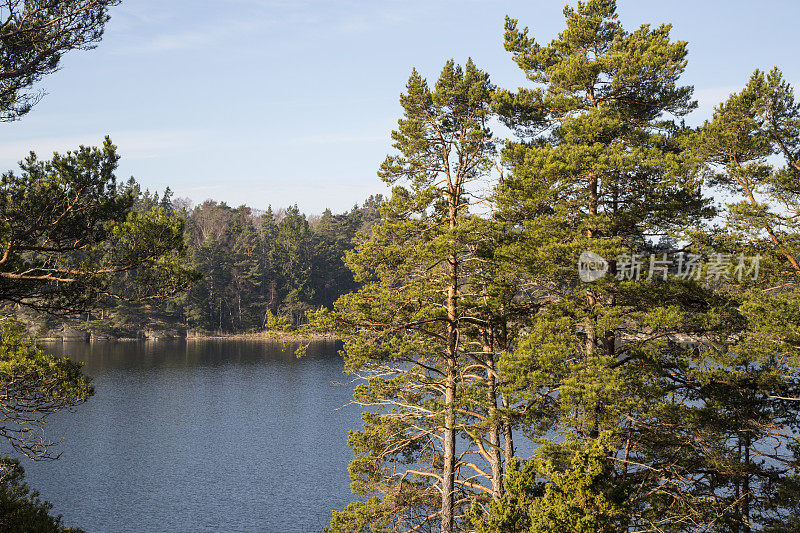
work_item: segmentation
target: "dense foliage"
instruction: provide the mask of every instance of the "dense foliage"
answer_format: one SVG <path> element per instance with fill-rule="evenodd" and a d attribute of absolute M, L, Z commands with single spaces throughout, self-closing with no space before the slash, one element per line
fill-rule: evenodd
<path fill-rule="evenodd" d="M 114 173 L 118 163 L 116 148 L 107 137 L 102 148 L 81 147 L 64 155 L 55 154 L 51 160 L 41 161 L 33 153 L 20 164 L 20 173 L 8 171 L 0 179 L 0 301 L 55 314 L 67 314 L 88 308 L 104 297 L 151 299 L 173 294 L 188 286 L 194 275 L 183 266 L 183 222 L 163 208 L 136 209 L 137 196 L 134 188 L 117 185 Z M 135 296 L 122 289 L 116 282 L 123 273 L 135 283 L 128 284 L 137 289 Z"/>
<path fill-rule="evenodd" d="M 339 296 L 357 287 L 352 274 L 345 266 L 343 258 L 352 247 L 356 235 L 368 233 L 379 215 L 380 196 L 368 198 L 363 205 L 341 214 L 334 214 L 327 210 L 320 216 L 306 216 L 294 206 L 273 212 L 271 208 L 262 212 L 246 206 L 233 207 L 210 200 L 193 207 L 185 199 L 173 199 L 169 188 L 161 195 L 144 190 L 132 179 L 120 189 L 135 198 L 133 210 L 138 213 L 159 213 L 181 223 L 179 240 L 186 253 L 183 265 L 198 274 L 188 290 L 178 291 L 168 300 L 147 298 L 140 278 L 129 272 L 120 272 L 111 283 L 112 292 L 123 297 L 104 298 L 96 308 L 74 325 L 94 332 L 134 338 L 147 330 L 173 330 L 177 335 L 186 331 L 204 333 L 241 333 L 291 327 L 306 322 L 306 311 L 329 305 Z M 30 318 L 46 327 L 57 328 L 62 322 L 40 314 Z M 150 242 L 164 242 L 154 237 Z"/>
<path fill-rule="evenodd" d="M 693 110 L 692 88 L 678 83 L 687 62 L 687 43 L 670 39 L 670 25 L 626 30 L 619 21 L 614 0 L 590 0 L 565 9 L 566 28 L 548 44 L 541 44 L 513 19 L 506 20 L 505 46 L 531 83 L 515 91 L 494 88 L 470 62 L 463 70 L 448 62 L 433 90 L 415 70 L 401 98 L 404 113 L 392 135 L 397 153 L 386 159 L 378 174 L 396 185 L 375 228 L 347 258 L 363 286 L 314 317 L 315 326 L 342 334 L 347 370 L 363 381 L 353 396 L 365 409 L 363 430 L 350 433 L 352 489 L 363 498 L 332 514 L 331 531 L 530 531 L 720 531 L 797 531 L 800 418 L 798 251 L 800 108 L 779 70 L 756 72 L 743 90 L 731 96 L 701 128 L 686 128 L 682 118 Z M 495 161 L 486 122 L 495 116 L 514 132 Z M 493 162 L 502 172 L 495 187 L 464 187 L 483 177 Z M 514 447 L 523 439 L 535 452 L 519 458 Z M 469 214 L 476 203 L 493 207 L 487 217 Z"/>
<path fill-rule="evenodd" d="M 330 305 L 338 296 L 355 288 L 353 276 L 344 266 L 343 259 L 357 234 L 368 232 L 378 214 L 381 197 L 370 197 L 363 205 L 343 214 L 332 214 L 328 209 L 320 216 L 307 217 L 294 206 L 274 212 L 270 208 L 260 213 L 248 207 L 231 208 L 223 203 L 207 201 L 191 209 L 185 208 L 178 213 L 187 221 L 187 240 L 189 264 L 203 275 L 201 280 L 175 302 L 176 308 L 189 329 L 213 332 L 242 332 L 258 330 L 281 323 L 296 325 L 305 322 L 305 311 L 324 305 Z"/>

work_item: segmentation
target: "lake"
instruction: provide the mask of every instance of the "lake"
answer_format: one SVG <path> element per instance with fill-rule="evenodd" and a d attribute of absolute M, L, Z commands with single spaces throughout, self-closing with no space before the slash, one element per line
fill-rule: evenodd
<path fill-rule="evenodd" d="M 48 350 L 85 363 L 84 371 L 94 378 L 95 396 L 72 412 L 54 415 L 48 423 L 48 436 L 65 439 L 58 449 L 63 455 L 56 461 L 40 462 L 22 461 L 30 486 L 55 505 L 54 512 L 62 514 L 66 525 L 82 527 L 88 532 L 293 532 L 318 531 L 329 522 L 332 509 L 340 509 L 352 500 L 346 468 L 353 455 L 346 444 L 348 430 L 360 428 L 360 409 L 347 405 L 353 391 L 334 343 L 312 343 L 305 358 L 295 359 L 294 348 L 277 343 L 221 340 L 215 341 L 124 343 L 47 343 Z"/>

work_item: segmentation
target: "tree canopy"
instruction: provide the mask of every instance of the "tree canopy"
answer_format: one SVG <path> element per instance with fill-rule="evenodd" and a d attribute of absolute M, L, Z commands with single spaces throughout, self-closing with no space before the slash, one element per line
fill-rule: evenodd
<path fill-rule="evenodd" d="M 126 296 L 112 293 L 111 280 L 116 274 L 131 272 L 142 282 L 136 286 L 146 289 L 135 297 L 140 300 L 161 297 L 178 292 L 191 281 L 191 274 L 181 265 L 181 256 L 184 252 L 183 221 L 159 207 L 146 212 L 134 210 L 135 197 L 132 190 L 118 187 L 114 173 L 118 162 L 115 145 L 107 138 L 102 148 L 82 147 L 65 155 L 55 154 L 51 160 L 41 161 L 33 154 L 20 164 L 21 173 L 7 172 L 0 179 L 0 301 L 11 302 L 54 313 L 72 313 L 88 308 L 104 295 Z"/>
<path fill-rule="evenodd" d="M 797 151 L 800 108 L 780 71 L 756 72 L 743 90 L 732 95 L 701 128 L 687 128 L 682 119 L 696 107 L 690 87 L 679 82 L 687 63 L 687 42 L 671 40 L 669 24 L 626 29 L 620 22 L 614 0 L 591 0 L 564 8 L 565 30 L 545 45 L 507 17 L 504 44 L 531 83 L 515 91 L 479 85 L 461 92 L 470 76 L 448 63 L 433 90 L 415 70 L 401 98 L 404 114 L 392 136 L 399 154 L 388 157 L 379 174 L 385 179 L 401 181 L 383 207 L 376 229 L 347 259 L 363 286 L 315 317 L 318 325 L 343 335 L 346 368 L 364 381 L 354 398 L 366 408 L 363 431 L 351 433 L 353 492 L 369 497 L 333 513 L 332 531 L 738 531 L 790 531 L 797 512 L 798 365 L 797 352 Z M 470 126 L 499 119 L 514 132 L 495 161 L 488 130 Z M 501 172 L 496 187 L 460 188 L 495 165 Z M 468 213 L 476 197 L 492 208 L 483 216 Z M 531 457 L 518 457 L 515 447 L 522 440 L 535 450 Z M 487 95 L 491 106 L 471 107 Z M 476 165 L 461 176 L 456 169 Z"/>
<path fill-rule="evenodd" d="M 57 70 L 62 56 L 70 50 L 93 48 L 102 37 L 105 26 L 109 19 L 109 8 L 118 4 L 120 0 L 1 0 L 0 5 L 0 121 L 13 121 L 27 113 L 41 99 L 43 92 L 31 89 L 44 76 Z"/>

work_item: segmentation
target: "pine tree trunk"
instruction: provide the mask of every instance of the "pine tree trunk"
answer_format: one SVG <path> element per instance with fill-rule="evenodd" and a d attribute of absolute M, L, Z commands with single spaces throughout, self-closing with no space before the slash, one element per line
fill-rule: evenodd
<path fill-rule="evenodd" d="M 740 526 L 742 514 L 741 493 L 741 482 L 738 474 L 734 479 L 734 508 L 736 516 L 736 522 L 734 525 L 734 529 L 736 533 L 740 533 Z M 741 438 L 739 438 L 737 444 L 737 458 L 740 462 L 742 458 L 742 445 Z"/>
<path fill-rule="evenodd" d="M 588 313 L 586 320 L 586 341 L 585 352 L 587 360 L 593 357 L 596 352 L 597 344 L 597 323 L 594 314 L 594 308 L 598 304 L 596 294 L 591 289 L 587 289 L 586 298 Z M 598 213 L 599 197 L 599 185 L 597 176 L 591 173 L 589 183 L 589 213 L 596 217 Z M 599 411 L 600 407 L 599 401 L 595 401 L 593 419 L 589 433 L 590 438 L 594 439 L 598 438 L 599 434 L 600 415 Z M 598 237 L 592 226 L 596 223 L 593 219 L 587 232 L 588 239 Z"/>
<path fill-rule="evenodd" d="M 502 481 L 503 469 L 502 453 L 500 447 L 500 422 L 497 407 L 496 377 L 494 364 L 493 349 L 491 342 L 492 333 L 490 329 L 488 335 L 484 335 L 483 342 L 483 349 L 486 357 L 487 373 L 486 382 L 489 405 L 489 412 L 490 424 L 488 429 L 490 448 L 489 453 L 490 457 L 489 461 L 492 472 L 491 485 L 492 483 L 492 495 L 493 499 L 499 499 L 503 491 Z"/>
<path fill-rule="evenodd" d="M 504 448 L 504 464 L 506 465 L 511 461 L 514 456 L 514 448 L 512 427 L 510 421 L 504 416 L 502 425 Z M 499 338 L 501 349 L 507 349 L 508 345 L 508 338 L 507 323 L 503 322 L 499 332 Z M 509 405 L 507 397 L 501 393 L 500 396 L 502 406 L 508 413 Z"/>
<path fill-rule="evenodd" d="M 454 412 L 456 383 L 455 362 L 454 357 L 448 357 L 447 366 L 445 406 L 445 421 L 443 456 L 443 473 L 442 496 L 441 527 L 441 533 L 452 533 L 454 524 L 454 502 L 455 480 L 455 427 Z"/>
<path fill-rule="evenodd" d="M 750 516 L 751 499 L 750 488 L 750 477 L 749 473 L 750 461 L 750 436 L 747 432 L 744 437 L 744 463 L 747 470 L 745 473 L 742 485 L 742 522 L 743 526 L 742 529 L 743 533 L 751 533 Z"/>
<path fill-rule="evenodd" d="M 448 259 L 447 317 L 446 375 L 445 392 L 445 421 L 443 455 L 443 470 L 441 528 L 441 533 L 452 533 L 454 529 L 455 473 L 455 422 L 457 347 L 458 339 L 457 308 L 458 286 L 458 254 L 455 239 L 451 243 L 451 249 Z M 457 204 L 459 197 L 458 192 L 451 189 L 449 193 L 449 227 L 452 232 L 455 228 L 457 223 Z"/>
<path fill-rule="evenodd" d="M 457 316 L 457 255 L 453 252 L 449 258 L 449 271 L 450 285 L 448 289 L 447 305 L 448 315 L 448 337 L 446 358 L 445 409 L 445 420 L 443 458 L 443 475 L 442 498 L 441 533 L 452 533 L 454 524 L 455 457 L 455 427 L 456 372 L 457 328 L 456 324 Z"/>
<path fill-rule="evenodd" d="M 505 464 L 508 464 L 514 456 L 515 450 L 514 452 L 513 434 L 511 425 L 507 420 L 503 423 L 504 443 L 504 454 Z M 508 410 L 509 404 L 505 395 L 501 395 L 503 408 Z"/>

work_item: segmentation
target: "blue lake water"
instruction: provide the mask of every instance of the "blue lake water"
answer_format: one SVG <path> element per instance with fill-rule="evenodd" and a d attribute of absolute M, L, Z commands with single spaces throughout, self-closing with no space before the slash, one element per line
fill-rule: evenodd
<path fill-rule="evenodd" d="M 23 459 L 29 484 L 55 505 L 54 512 L 62 514 L 66 525 L 82 527 L 88 532 L 316 532 L 329 522 L 331 510 L 341 508 L 352 500 L 346 468 L 353 455 L 346 444 L 348 430 L 360 427 L 360 408 L 347 405 L 352 391 L 335 343 L 313 343 L 304 359 L 295 359 L 293 346 L 262 342 L 236 341 L 174 342 L 134 343 L 53 343 L 47 349 L 85 363 L 85 372 L 94 378 L 95 396 L 73 411 L 50 418 L 47 436 L 63 439 L 60 460 L 34 463 Z"/>

